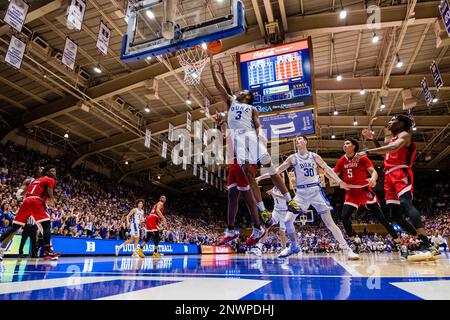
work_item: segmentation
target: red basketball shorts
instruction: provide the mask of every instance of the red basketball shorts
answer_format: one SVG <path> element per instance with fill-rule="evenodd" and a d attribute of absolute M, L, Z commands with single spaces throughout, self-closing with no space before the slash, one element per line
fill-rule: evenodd
<path fill-rule="evenodd" d="M 250 190 L 250 186 L 247 177 L 242 169 L 239 164 L 230 164 L 227 179 L 227 186 L 228 190 L 236 186 L 239 191 L 246 191 Z M 256 171 L 256 167 L 254 164 L 253 167 L 254 171 Z"/>
<path fill-rule="evenodd" d="M 367 187 L 359 188 L 352 188 L 351 190 L 347 191 L 346 192 L 345 200 L 344 204 L 346 204 L 354 207 L 357 208 L 362 205 L 365 206 L 368 204 L 379 203 L 376 194 L 372 191 L 370 187 L 366 186 Z"/>
<path fill-rule="evenodd" d="M 17 224 L 24 225 L 26 224 L 27 220 L 30 216 L 34 216 L 33 217 L 36 222 L 50 221 L 50 217 L 46 210 L 45 204 L 44 200 L 38 197 L 29 197 L 24 199 L 24 201 L 17 212 L 16 216 L 13 222 Z"/>
<path fill-rule="evenodd" d="M 399 197 L 405 193 L 409 191 L 413 194 L 413 176 L 411 168 L 400 168 L 386 174 L 384 184 L 386 204 L 390 204 L 388 203 L 400 204 Z"/>

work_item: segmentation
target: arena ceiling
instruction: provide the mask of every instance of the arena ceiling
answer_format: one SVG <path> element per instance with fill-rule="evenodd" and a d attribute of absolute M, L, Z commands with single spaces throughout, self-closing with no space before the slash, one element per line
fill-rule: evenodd
<path fill-rule="evenodd" d="M 212 82 L 211 75 L 207 66 L 197 87 L 188 87 L 183 82 L 183 74 L 175 56 L 169 54 L 160 58 L 124 64 L 120 59 L 121 40 L 127 28 L 123 18 L 124 0 L 89 0 L 82 28 L 79 32 L 67 29 L 65 15 L 69 1 L 57 0 L 32 0 L 23 38 L 27 40 L 27 49 L 21 69 L 15 70 L 5 64 L 0 63 L 0 125 L 4 130 L 3 141 L 13 140 L 18 136 L 30 137 L 63 149 L 75 159 L 75 166 L 87 160 L 111 168 L 118 177 L 150 177 L 153 182 L 174 190 L 185 191 L 201 188 L 204 184 L 192 175 L 192 168 L 185 171 L 179 166 L 168 164 L 161 156 L 161 143 L 166 139 L 169 121 L 175 126 L 184 126 L 187 111 L 191 111 L 195 120 L 204 118 L 202 107 L 205 94 L 213 103 L 220 102 L 220 97 Z M 344 137 L 360 136 L 361 129 L 370 125 L 381 140 L 384 136 L 383 129 L 391 114 L 402 111 L 402 89 L 411 89 L 417 103 L 414 112 L 417 129 L 413 134 L 419 148 L 418 165 L 427 168 L 445 167 L 449 160 L 450 122 L 449 110 L 450 92 L 450 51 L 447 46 L 436 47 L 435 24 L 439 16 L 438 1 L 343 1 L 342 5 L 349 11 L 345 21 L 338 18 L 342 2 L 323 0 L 244 0 L 248 30 L 244 34 L 225 40 L 223 51 L 215 57 L 222 61 L 233 89 L 237 90 L 239 86 L 234 53 L 265 47 L 264 23 L 274 19 L 279 20 L 287 42 L 312 36 L 319 127 L 320 136 L 311 142 L 312 147 L 332 163 L 340 154 Z M 429 84 L 433 84 L 429 68 L 433 59 L 437 61 L 444 79 L 437 103 L 426 106 L 419 82 L 425 75 Z M 75 72 L 69 71 L 58 61 L 67 35 L 79 45 Z M 96 46 L 98 26 L 101 19 L 113 30 L 107 57 L 102 57 Z M 367 5 L 376 4 L 381 8 L 380 30 L 367 29 Z M 0 58 L 2 62 L 11 37 L 11 29 L 2 23 L 0 27 Z M 144 148 L 145 127 L 152 130 L 152 149 Z M 149 96 L 152 78 L 158 81 L 158 100 Z M 214 16 L 214 0 L 210 0 L 206 3 L 210 16 Z M 292 144 L 281 145 L 282 154 L 292 152 Z M 381 39 L 376 43 L 371 43 L 374 30 Z M 185 101 L 189 91 L 193 103 L 188 106 Z M 401 68 L 396 67 L 397 53 L 403 63 Z M 103 72 L 99 75 L 92 69 L 99 64 Z M 0 11 L 4 12 L 9 3 L 2 1 Z M 381 95 L 386 106 L 384 110 L 379 109 Z M 344 79 L 338 82 L 334 79 L 339 71 Z M 212 126 L 212 120 L 204 120 L 204 127 Z M 361 86 L 366 90 L 365 95 L 360 95 Z M 150 109 L 149 114 L 143 110 L 147 105 Z M 64 133 L 69 133 L 69 139 L 64 138 Z M 358 125 L 352 125 L 356 118 Z"/>

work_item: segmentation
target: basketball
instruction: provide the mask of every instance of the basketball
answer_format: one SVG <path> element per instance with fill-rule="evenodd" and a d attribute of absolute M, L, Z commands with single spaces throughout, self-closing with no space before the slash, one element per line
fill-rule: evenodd
<path fill-rule="evenodd" d="M 207 43 L 207 50 L 212 53 L 219 53 L 221 50 L 223 46 L 222 41 L 220 40 L 217 40 Z"/>

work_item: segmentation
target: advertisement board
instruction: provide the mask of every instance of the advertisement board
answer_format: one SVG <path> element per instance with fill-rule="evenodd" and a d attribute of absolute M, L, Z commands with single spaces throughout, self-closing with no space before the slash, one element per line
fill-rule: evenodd
<path fill-rule="evenodd" d="M 231 247 L 229 246 L 216 246 L 202 245 L 201 248 L 201 253 L 204 254 L 231 254 L 232 252 Z"/>
<path fill-rule="evenodd" d="M 56 237 L 52 237 L 52 243 L 55 251 L 60 253 L 63 255 L 115 255 L 115 247 L 125 242 L 122 240 L 94 239 L 90 238 L 82 238 L 60 237 L 54 236 Z M 174 254 L 196 254 L 200 253 L 198 246 L 190 244 L 170 243 L 160 242 L 158 246 L 158 251 L 163 254 L 167 255 Z M 120 255 L 131 255 L 133 252 L 133 244 L 128 244 L 120 251 Z M 154 244 L 150 241 L 143 249 L 144 254 L 149 254 L 153 252 L 154 248 Z"/>

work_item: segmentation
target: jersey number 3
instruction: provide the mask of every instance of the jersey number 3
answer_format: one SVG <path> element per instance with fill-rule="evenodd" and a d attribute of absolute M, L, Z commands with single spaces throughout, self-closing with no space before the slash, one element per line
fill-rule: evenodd
<path fill-rule="evenodd" d="M 237 117 L 236 115 L 235 120 L 240 120 L 242 116 L 242 111 L 236 111 Z"/>

